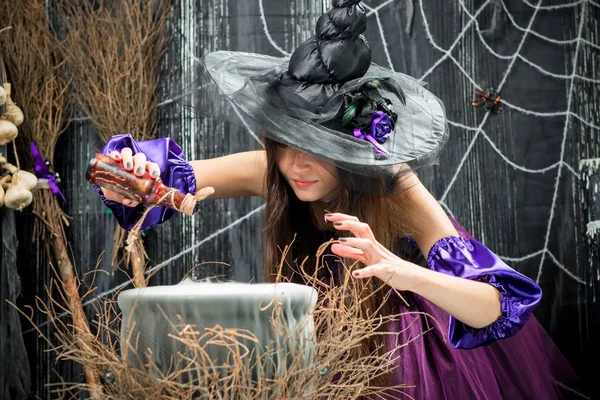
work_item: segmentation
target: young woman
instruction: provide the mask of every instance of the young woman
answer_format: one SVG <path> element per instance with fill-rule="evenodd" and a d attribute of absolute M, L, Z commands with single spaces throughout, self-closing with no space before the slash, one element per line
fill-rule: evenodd
<path fill-rule="evenodd" d="M 229 155 L 221 158 L 186 162 L 180 148 L 168 138 L 137 143 L 128 135 L 114 136 L 103 150 L 139 176 L 148 171 L 170 186 L 192 194 L 198 187 L 213 186 L 216 197 L 259 196 L 267 201 L 265 226 L 267 277 L 272 277 L 279 262 L 280 249 L 295 241 L 287 260 L 290 266 L 306 257 L 314 257 L 320 245 L 330 239 L 338 239 L 329 250 L 341 258 L 359 261 L 351 275 L 372 290 L 386 284 L 401 292 L 408 305 L 392 296 L 380 312 L 397 314 L 406 311 L 420 311 L 431 315 L 443 328 L 430 331 L 404 347 L 399 346 L 429 330 L 427 319 L 410 313 L 390 323 L 387 330 L 399 333 L 385 345 L 401 354 L 399 367 L 388 378 L 389 385 L 408 384 L 407 394 L 417 399 L 559 399 L 558 383 L 576 379 L 570 367 L 531 313 L 543 295 L 535 282 L 506 265 L 492 251 L 467 234 L 455 221 L 451 221 L 414 172 L 418 167 L 433 163 L 448 137 L 442 103 L 414 79 L 372 64 L 370 50 L 362 34 L 367 20 L 359 0 L 333 0 L 333 8 L 318 20 L 316 36 L 302 44 L 288 60 L 244 53 L 216 52 L 205 56 L 197 71 L 200 103 L 193 105 L 203 109 L 225 98 L 264 133 L 266 149 Z M 125 230 L 132 228 L 144 208 L 127 198 L 96 189 Z M 170 218 L 171 209 L 153 209 L 141 228 L 147 229 Z M 296 281 L 292 267 L 283 271 Z M 376 309 L 379 304 L 365 304 L 365 308 Z M 329 269 L 336 270 L 335 263 L 328 263 Z"/>

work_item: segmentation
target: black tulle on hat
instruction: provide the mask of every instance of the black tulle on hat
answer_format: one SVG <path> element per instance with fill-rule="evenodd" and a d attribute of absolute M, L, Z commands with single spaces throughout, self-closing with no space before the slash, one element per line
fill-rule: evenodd
<path fill-rule="evenodd" d="M 408 166 L 414 169 L 433 163 L 446 142 L 448 134 L 443 104 L 416 79 L 377 65 L 371 62 L 371 50 L 363 34 L 367 21 L 366 12 L 358 0 L 332 0 L 333 7 L 319 18 L 316 28 L 316 35 L 300 45 L 290 57 L 281 58 L 243 52 L 219 51 L 206 54 L 192 71 L 196 78 L 191 93 L 182 102 L 205 116 L 217 116 L 215 105 L 225 98 L 256 131 L 276 141 L 302 150 L 318 158 L 326 160 L 346 171 L 358 181 L 360 177 L 381 178 L 391 187 L 396 176 Z"/>

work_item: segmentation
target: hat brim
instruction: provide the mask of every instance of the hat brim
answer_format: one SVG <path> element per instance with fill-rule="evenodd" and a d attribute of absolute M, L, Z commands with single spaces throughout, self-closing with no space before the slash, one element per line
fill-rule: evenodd
<path fill-rule="evenodd" d="M 297 98 L 305 99 L 307 105 L 321 104 L 320 107 L 291 107 L 283 104 L 285 99 L 273 99 L 273 88 L 287 70 L 289 59 L 242 52 L 218 51 L 207 54 L 202 60 L 200 73 L 205 81 L 203 87 L 214 86 L 238 110 L 261 129 L 261 133 L 274 140 L 299 149 L 319 158 L 326 159 L 353 172 L 376 176 L 378 168 L 404 164 L 417 168 L 436 160 L 448 137 L 448 132 L 443 102 L 422 86 L 422 82 L 404 74 L 384 68 L 373 63 L 363 77 L 341 84 L 322 84 L 299 82 L 291 90 L 302 95 Z M 362 84 L 376 78 L 389 78 L 404 91 L 406 102 L 405 106 L 392 92 L 381 93 L 392 101 L 391 107 L 397 115 L 394 131 L 382 146 L 389 154 L 380 154 L 370 142 L 358 139 L 348 132 L 330 128 L 327 122 L 339 115 L 343 95 L 359 88 Z M 210 101 L 214 101 L 215 90 L 211 90 Z M 310 97 L 314 91 L 320 98 Z"/>

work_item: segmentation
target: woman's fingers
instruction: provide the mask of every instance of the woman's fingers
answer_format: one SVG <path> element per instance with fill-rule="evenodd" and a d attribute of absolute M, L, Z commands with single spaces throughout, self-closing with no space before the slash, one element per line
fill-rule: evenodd
<path fill-rule="evenodd" d="M 133 163 L 134 165 L 133 170 L 135 175 L 139 176 L 143 176 L 145 173 L 147 169 L 146 162 L 147 164 L 147 159 L 145 154 L 140 152 L 133 155 Z"/>
<path fill-rule="evenodd" d="M 345 254 L 356 254 L 361 257 L 360 261 L 367 265 L 371 265 L 379 262 L 385 254 L 381 253 L 380 244 L 371 239 L 367 239 L 354 237 L 343 237 L 339 238 L 338 251 Z M 334 251 L 335 254 L 341 255 Z M 356 257 L 350 257 L 352 258 L 359 259 Z"/>
<path fill-rule="evenodd" d="M 355 236 L 359 238 L 369 239 L 375 241 L 375 238 L 373 234 L 369 225 L 365 223 L 360 222 L 353 220 L 344 220 L 342 221 L 336 221 L 332 223 L 335 229 L 342 230 L 347 230 L 351 232 Z"/>
<path fill-rule="evenodd" d="M 365 238 L 375 240 L 374 236 L 368 224 L 360 222 L 358 218 L 354 216 L 349 215 L 340 213 L 332 213 L 324 215 L 326 220 L 333 223 L 334 227 L 339 230 L 348 230 L 353 233 L 356 237 Z"/>
<path fill-rule="evenodd" d="M 359 220 L 357 217 L 345 214 L 339 213 L 330 213 L 325 215 L 325 219 L 328 221 L 333 222 L 339 221 L 348 220 L 359 222 Z"/>
<path fill-rule="evenodd" d="M 156 178 L 160 177 L 160 169 L 157 163 L 148 162 L 144 153 L 138 153 L 134 155 L 131 148 L 126 147 L 118 151 L 113 151 L 108 155 L 116 161 L 122 161 L 123 168 L 128 171 L 133 171 L 136 176 L 143 176 L 147 170 L 150 175 Z M 102 193 L 106 199 L 117 202 L 129 207 L 136 207 L 139 203 L 139 202 L 132 200 L 112 191 L 102 188 Z"/>
<path fill-rule="evenodd" d="M 117 161 L 121 161 L 122 159 L 121 154 L 117 151 L 112 151 L 109 155 L 113 160 Z"/>
<path fill-rule="evenodd" d="M 109 200 L 120 203 L 126 206 L 131 207 L 136 207 L 139 203 L 123 196 L 113 191 L 108 190 L 103 188 L 101 188 L 103 194 L 106 199 Z"/>
<path fill-rule="evenodd" d="M 132 200 L 128 198 L 122 198 L 124 199 L 120 202 L 124 205 L 130 207 L 136 207 L 139 203 L 139 202 Z"/>
<path fill-rule="evenodd" d="M 391 280 L 394 275 L 395 271 L 392 267 L 386 265 L 376 264 L 377 265 L 368 266 L 364 268 L 353 271 L 352 274 L 353 277 L 362 279 L 372 277 L 376 277 L 387 283 Z"/>
<path fill-rule="evenodd" d="M 343 245 L 339 243 L 334 243 L 331 247 L 332 252 L 337 255 L 343 258 L 349 258 L 357 260 L 362 262 L 366 261 L 365 258 L 365 253 L 360 249 L 349 246 Z"/>
<path fill-rule="evenodd" d="M 122 202 L 124 198 L 123 196 L 117 193 L 104 188 L 100 188 L 104 197 L 108 200 L 117 202 L 122 203 Z"/>
<path fill-rule="evenodd" d="M 391 286 L 399 290 L 403 290 L 406 285 L 405 279 L 406 273 L 406 268 L 401 259 L 392 253 L 376 240 L 372 231 L 369 225 L 360 221 L 354 216 L 338 213 L 332 213 L 325 216 L 326 220 L 332 222 L 334 227 L 339 230 L 351 232 L 355 237 L 340 237 L 338 243 L 334 243 L 331 248 L 332 252 L 340 257 L 354 259 L 366 265 L 366 267 L 352 272 L 352 276 L 358 279 L 376 277 Z"/>
<path fill-rule="evenodd" d="M 131 149 L 127 147 L 121 150 L 121 156 L 123 164 L 123 166 L 126 170 L 130 171 L 134 168 L 133 161 L 133 154 Z"/>
<path fill-rule="evenodd" d="M 387 264 L 376 264 L 360 269 L 356 270 L 352 272 L 352 276 L 356 278 L 362 279 L 372 277 L 376 277 L 392 287 L 399 288 L 398 283 L 399 276 L 395 268 Z"/>
<path fill-rule="evenodd" d="M 133 171 L 136 176 L 143 176 L 146 171 L 154 178 L 158 178 L 161 172 L 158 164 L 148 161 L 144 153 L 132 154 L 131 148 L 124 148 L 120 151 L 112 151 L 109 155 L 114 161 L 123 161 L 123 168 L 129 171 Z"/>
<path fill-rule="evenodd" d="M 146 168 L 148 172 L 152 177 L 157 178 L 160 176 L 160 168 L 158 164 L 156 163 L 151 162 L 147 162 L 146 164 Z"/>

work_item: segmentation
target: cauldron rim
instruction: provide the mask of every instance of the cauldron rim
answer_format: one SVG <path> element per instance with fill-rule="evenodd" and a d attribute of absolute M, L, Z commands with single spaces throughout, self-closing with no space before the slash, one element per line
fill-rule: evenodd
<path fill-rule="evenodd" d="M 151 302 L 170 301 L 178 299 L 188 299 L 197 302 L 208 301 L 213 302 L 219 299 L 238 297 L 254 301 L 262 300 L 268 302 L 274 299 L 281 300 L 302 298 L 313 306 L 316 302 L 318 294 L 314 288 L 306 285 L 285 282 L 279 283 L 254 283 L 232 282 L 200 282 L 186 279 L 176 285 L 162 285 L 124 290 L 118 295 L 117 302 L 122 309 L 126 304 Z"/>

